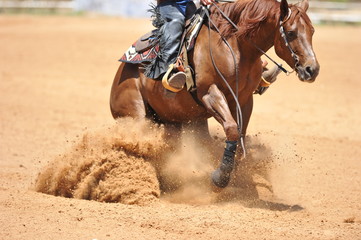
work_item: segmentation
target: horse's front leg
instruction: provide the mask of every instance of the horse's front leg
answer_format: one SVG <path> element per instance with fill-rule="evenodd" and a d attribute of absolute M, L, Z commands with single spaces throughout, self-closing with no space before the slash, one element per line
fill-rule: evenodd
<path fill-rule="evenodd" d="M 250 96 L 250 97 L 242 107 L 241 109 L 242 117 L 242 126 L 241 133 L 243 137 L 244 142 L 245 140 L 245 139 L 247 128 L 249 123 L 253 108 L 253 95 Z M 243 156 L 244 157 L 246 156 L 246 152 L 242 152 L 247 150 L 245 148 L 241 148 L 241 152 L 240 152 Z M 230 105 L 231 109 L 234 107 L 235 109 L 235 106 L 231 106 Z M 233 114 L 234 118 L 236 118 L 236 116 L 237 115 Z M 240 102 L 241 102 L 240 98 L 239 101 Z"/>
<path fill-rule="evenodd" d="M 222 161 L 218 169 L 215 170 L 212 174 L 212 180 L 214 184 L 218 187 L 223 188 L 227 186 L 229 182 L 231 173 L 234 167 L 234 160 L 235 154 L 237 147 L 237 142 L 239 138 L 238 128 L 237 124 L 232 116 L 226 99 L 222 92 L 218 88 L 215 84 L 212 84 L 205 95 L 201 98 L 207 110 L 218 122 L 222 124 L 226 135 L 226 145 L 223 156 Z"/>

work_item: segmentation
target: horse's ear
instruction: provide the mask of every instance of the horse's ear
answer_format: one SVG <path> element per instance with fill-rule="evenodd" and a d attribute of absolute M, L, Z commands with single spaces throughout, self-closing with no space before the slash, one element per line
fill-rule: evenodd
<path fill-rule="evenodd" d="M 288 0 L 281 0 L 280 7 L 280 21 L 284 21 L 288 16 L 289 8 L 287 1 Z"/>
<path fill-rule="evenodd" d="M 304 10 L 306 12 L 308 10 L 309 6 L 309 1 L 307 0 L 303 0 L 303 1 L 299 3 L 300 8 Z"/>

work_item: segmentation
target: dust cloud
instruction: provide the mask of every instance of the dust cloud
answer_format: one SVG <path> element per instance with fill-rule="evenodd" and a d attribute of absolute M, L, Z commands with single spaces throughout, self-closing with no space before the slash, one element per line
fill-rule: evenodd
<path fill-rule="evenodd" d="M 159 185 L 155 168 L 149 160 L 160 158 L 165 149 L 167 149 L 166 143 L 162 139 L 163 129 L 144 121 L 139 121 L 135 124 L 129 119 L 124 119 L 119 121 L 113 126 L 107 128 L 93 133 L 85 133 L 81 141 L 73 147 L 70 151 L 55 159 L 40 173 L 36 182 L 35 189 L 40 192 L 64 197 L 94 200 L 105 202 L 118 202 L 126 204 L 131 204 L 144 205 L 157 200 L 160 195 Z"/>
<path fill-rule="evenodd" d="M 213 170 L 218 166 L 223 153 L 224 139 L 216 137 L 207 141 L 198 141 L 197 133 L 192 130 L 184 129 L 181 139 L 174 144 L 167 143 L 163 126 L 154 124 L 146 120 L 136 121 L 132 119 L 120 119 L 114 125 L 95 132 L 85 132 L 79 143 L 75 144 L 68 152 L 54 159 L 39 175 L 36 181 L 35 190 L 43 193 L 71 198 L 94 200 L 104 202 L 117 202 L 126 204 L 147 205 L 157 201 L 161 198 L 170 202 L 196 204 L 208 204 L 223 201 L 258 199 L 260 187 L 272 193 L 272 188 L 268 180 L 268 174 L 271 166 L 270 151 L 266 146 L 258 142 L 258 138 L 254 136 L 247 139 L 249 144 L 247 158 L 242 160 L 236 165 L 229 187 L 221 191 L 213 186 L 210 176 Z M 241 153 L 237 153 L 239 159 Z"/>

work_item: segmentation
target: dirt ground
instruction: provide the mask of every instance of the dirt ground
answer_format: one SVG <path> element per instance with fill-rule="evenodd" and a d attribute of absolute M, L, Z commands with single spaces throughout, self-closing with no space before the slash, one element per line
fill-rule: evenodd
<path fill-rule="evenodd" d="M 124 176 L 121 183 L 113 182 L 104 165 L 102 174 L 108 174 L 95 200 L 83 200 L 78 198 L 89 198 L 95 191 L 90 183 L 85 184 L 87 197 L 81 192 L 72 199 L 35 192 L 38 174 L 55 162 L 50 168 L 53 174 L 65 169 L 61 164 L 82 162 L 91 155 L 86 147 L 79 150 L 78 147 L 87 145 L 90 139 L 97 142 L 92 145 L 93 163 L 97 159 L 93 152 L 98 151 L 100 159 L 117 165 L 118 155 L 126 162 L 129 158 L 107 151 L 107 146 L 114 146 L 113 141 L 121 141 L 131 134 L 130 140 L 137 140 L 142 134 L 113 120 L 109 111 L 108 100 L 111 83 L 119 64 L 117 60 L 136 38 L 151 28 L 150 20 L 143 20 L 97 17 L 36 16 L 0 15 L 0 239 L 68 239 L 249 239 L 361 239 L 361 83 L 360 78 L 361 28 L 346 26 L 317 26 L 314 38 L 314 48 L 321 66 L 321 73 L 314 84 L 301 83 L 295 75 L 279 77 L 278 81 L 262 96 L 255 96 L 255 106 L 248 132 L 250 136 L 250 155 L 253 161 L 267 160 L 272 163 L 266 167 L 267 176 L 260 174 L 251 174 L 254 181 L 259 198 L 246 199 L 248 185 L 240 191 L 226 189 L 219 194 L 194 187 L 181 187 L 181 191 L 160 194 L 158 182 L 154 182 L 152 166 L 143 161 L 137 165 L 138 177 L 146 171 L 150 186 L 142 186 L 146 193 L 152 187 L 151 198 L 142 202 L 124 202 L 121 194 L 111 191 L 132 185 L 134 181 L 123 182 L 127 176 L 116 167 L 112 177 Z M 183 182 L 194 177 L 183 177 L 190 173 L 183 170 L 182 165 L 192 165 L 193 158 L 188 148 L 191 144 L 187 142 L 183 156 L 170 174 L 176 173 Z M 153 148 L 154 140 L 159 139 L 158 129 L 146 143 L 156 152 L 162 145 Z M 211 120 L 211 132 L 218 136 L 221 132 L 218 124 Z M 203 165 L 198 166 L 192 173 L 200 171 Z M 119 203 L 107 203 L 116 195 L 113 201 Z M 198 153 L 197 159 L 206 156 Z M 134 162 L 127 162 L 130 168 Z"/>

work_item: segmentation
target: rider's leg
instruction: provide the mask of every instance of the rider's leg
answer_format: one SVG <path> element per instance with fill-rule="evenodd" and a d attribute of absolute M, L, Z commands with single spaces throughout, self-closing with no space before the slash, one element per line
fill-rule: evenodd
<path fill-rule="evenodd" d="M 174 64 L 176 60 L 180 46 L 181 39 L 185 23 L 185 17 L 179 10 L 174 3 L 169 3 L 163 4 L 158 6 L 160 14 L 165 22 L 161 29 L 160 45 L 161 51 L 161 58 L 158 63 L 161 68 L 161 72 L 166 72 L 171 64 Z M 168 80 L 170 86 L 176 89 L 182 89 L 185 83 L 186 77 L 185 73 L 181 72 L 173 74 Z"/>

